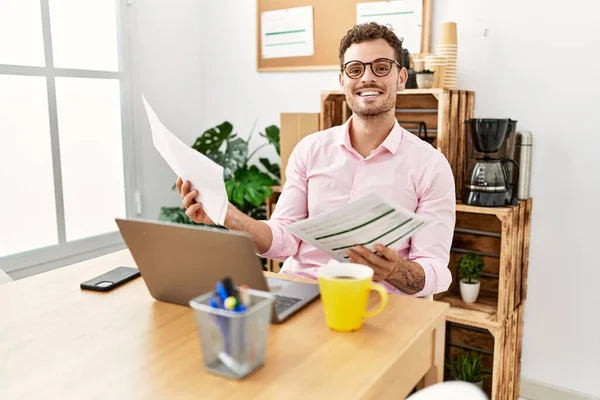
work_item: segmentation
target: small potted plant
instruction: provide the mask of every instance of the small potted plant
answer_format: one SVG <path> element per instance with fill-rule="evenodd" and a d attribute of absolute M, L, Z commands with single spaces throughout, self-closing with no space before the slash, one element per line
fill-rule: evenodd
<path fill-rule="evenodd" d="M 423 89 L 428 89 L 433 87 L 434 81 L 434 71 L 433 71 L 426 69 L 425 70 L 419 71 L 417 72 L 416 79 L 418 88 Z"/>
<path fill-rule="evenodd" d="M 450 376 L 457 380 L 473 383 L 480 388 L 483 388 L 483 379 L 489 376 L 491 371 L 482 367 L 482 363 L 481 354 L 472 351 L 468 353 L 462 351 L 455 357 L 450 357 L 446 363 Z"/>
<path fill-rule="evenodd" d="M 475 253 L 469 252 L 460 256 L 457 263 L 457 273 L 460 279 L 460 291 L 462 299 L 466 303 L 474 303 L 477 299 L 480 289 L 480 280 L 481 274 L 484 268 L 484 262 L 481 256 Z"/>

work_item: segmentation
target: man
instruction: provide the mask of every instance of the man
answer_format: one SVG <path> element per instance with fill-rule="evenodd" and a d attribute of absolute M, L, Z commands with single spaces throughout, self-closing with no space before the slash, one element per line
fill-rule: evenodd
<path fill-rule="evenodd" d="M 455 195 L 453 174 L 445 157 L 430 145 L 399 126 L 395 118 L 396 92 L 404 89 L 408 71 L 401 65 L 402 43 L 394 33 L 386 27 L 372 23 L 353 27 L 341 41 L 339 54 L 341 66 L 339 80 L 353 115 L 345 124 L 312 134 L 301 140 L 292 152 L 286 170 L 286 181 L 271 219 L 267 221 L 256 221 L 229 204 L 224 224 L 227 228 L 248 233 L 262 257 L 285 260 L 281 272 L 316 278 L 318 267 L 331 262 L 331 257 L 288 232 L 285 225 L 340 207 L 366 193 L 375 192 L 416 213 L 431 217 L 433 221 L 395 249 L 376 245 L 376 254 L 361 245 L 348 250 L 350 261 L 366 265 L 374 269 L 374 280 L 381 283 L 391 292 L 423 297 L 447 290 L 452 278 L 448 268 L 449 254 L 455 221 Z M 189 192 L 190 184 L 178 178 L 176 185 L 187 214 L 194 222 L 212 224 L 199 203 L 195 203 L 196 191 Z"/>

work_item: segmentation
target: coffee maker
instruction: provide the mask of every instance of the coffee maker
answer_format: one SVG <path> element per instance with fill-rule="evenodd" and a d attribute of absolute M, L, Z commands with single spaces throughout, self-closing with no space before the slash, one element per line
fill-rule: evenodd
<path fill-rule="evenodd" d="M 513 160 L 514 142 L 514 137 L 516 133 L 516 121 L 509 119 L 478 118 L 465 121 L 470 138 L 471 144 L 479 154 L 471 161 L 462 192 L 462 202 L 471 205 L 488 207 L 512 205 L 517 204 L 516 193 L 519 171 L 519 165 Z"/>

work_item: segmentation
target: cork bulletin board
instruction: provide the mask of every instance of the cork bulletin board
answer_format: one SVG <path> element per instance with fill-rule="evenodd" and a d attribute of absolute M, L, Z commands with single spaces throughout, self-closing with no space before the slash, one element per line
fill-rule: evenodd
<path fill-rule="evenodd" d="M 262 72 L 285 71 L 339 70 L 339 59 L 338 55 L 340 39 L 357 23 L 357 3 L 367 3 L 379 0 L 257 0 L 257 71 Z M 314 50 L 312 55 L 272 58 L 262 58 L 261 27 L 261 12 L 286 9 L 311 5 L 313 9 L 313 30 Z M 432 0 L 422 0 L 421 49 L 420 53 L 430 53 L 431 31 Z M 397 32 L 398 36 L 403 37 L 402 33 Z"/>

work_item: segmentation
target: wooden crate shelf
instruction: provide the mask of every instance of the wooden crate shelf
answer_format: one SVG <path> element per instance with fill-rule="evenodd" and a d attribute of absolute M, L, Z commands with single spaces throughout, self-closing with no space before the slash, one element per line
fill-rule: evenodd
<path fill-rule="evenodd" d="M 445 301 L 451 304 L 451 317 L 455 314 L 456 322 L 461 318 L 470 318 L 481 327 L 485 327 L 483 321 L 487 322 L 488 326 L 497 326 L 503 323 L 504 319 L 521 305 L 526 296 L 526 283 L 528 264 L 530 219 L 532 203 L 530 199 L 522 201 L 516 206 L 487 208 L 458 204 L 455 231 L 451 251 L 449 267 L 453 276 L 453 281 L 448 291 L 435 296 L 436 300 Z M 475 304 L 465 304 L 460 298 L 459 279 L 456 273 L 456 263 L 460 256 L 469 251 L 480 254 L 485 262 L 484 274 L 481 279 L 480 294 Z"/>
<path fill-rule="evenodd" d="M 464 122 L 473 117 L 475 101 L 475 95 L 474 91 L 439 89 L 407 89 L 397 92 L 396 103 L 396 118 L 401 126 L 414 134 L 418 134 L 420 123 L 424 122 L 431 140 L 432 145 L 444 154 L 449 162 L 455 178 L 456 195 L 459 199 L 467 171 L 467 134 Z M 344 93 L 340 91 L 326 91 L 321 93 L 321 108 L 319 129 L 323 130 L 334 126 L 343 124 L 351 115 L 351 111 L 347 105 Z"/>
<path fill-rule="evenodd" d="M 519 382 L 521 366 L 523 315 L 525 305 L 521 305 L 517 310 L 513 311 L 501 325 L 494 327 L 482 328 L 471 325 L 448 321 L 446 331 L 446 357 L 454 357 L 461 351 L 474 351 L 482 354 L 482 364 L 492 372 L 491 376 L 485 379 L 483 387 L 488 396 L 492 400 L 517 400 L 519 396 Z M 445 380 L 452 379 L 445 370 Z"/>

